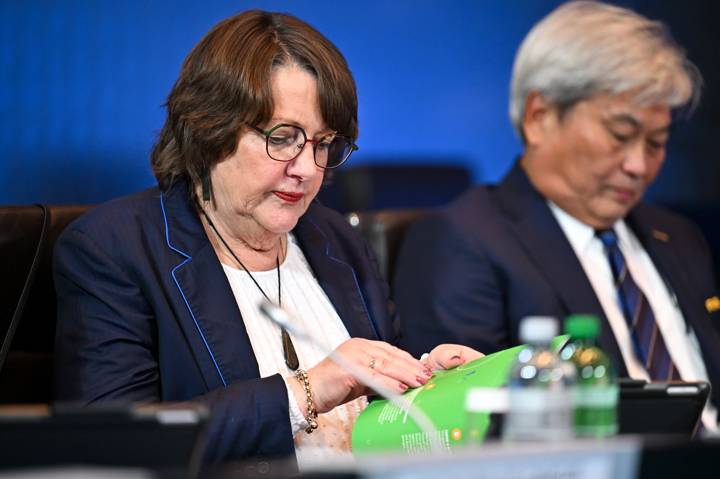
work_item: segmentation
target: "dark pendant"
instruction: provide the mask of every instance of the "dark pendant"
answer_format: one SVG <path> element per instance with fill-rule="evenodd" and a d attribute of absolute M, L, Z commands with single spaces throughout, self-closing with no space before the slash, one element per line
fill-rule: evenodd
<path fill-rule="evenodd" d="M 297 370 L 299 366 L 299 361 L 293 344 L 288 332 L 283 328 L 281 333 L 284 356 L 286 365 L 293 371 Z"/>

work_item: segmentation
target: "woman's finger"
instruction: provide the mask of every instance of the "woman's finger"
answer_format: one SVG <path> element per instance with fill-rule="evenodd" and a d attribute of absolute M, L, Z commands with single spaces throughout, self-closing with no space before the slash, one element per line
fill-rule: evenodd
<path fill-rule="evenodd" d="M 408 361 L 408 363 L 413 364 L 421 363 L 409 353 L 397 347 L 387 343 L 379 341 L 374 341 L 375 345 L 380 348 L 388 352 L 388 354 L 394 357 Z"/>
<path fill-rule="evenodd" d="M 465 359 L 465 362 L 470 362 L 485 356 L 485 354 L 472 348 L 465 346 L 459 346 L 463 349 L 462 355 Z"/>
<path fill-rule="evenodd" d="M 376 378 L 386 377 L 403 383 L 410 387 L 418 387 L 426 383 L 428 379 L 432 376 L 432 372 L 423 364 L 405 352 L 399 349 L 382 342 L 366 340 L 358 340 L 352 344 L 348 344 L 344 353 L 358 365 L 365 368 Z"/>
<path fill-rule="evenodd" d="M 409 368 L 400 361 L 393 361 L 383 358 L 377 362 L 371 373 L 375 379 L 387 378 L 391 380 L 398 381 L 410 387 L 414 388 L 422 386 L 428 381 L 431 375 L 426 373 L 424 368 L 420 372 L 415 368 Z"/>
<path fill-rule="evenodd" d="M 426 365 L 417 359 L 413 358 L 410 354 L 398 348 L 383 342 L 372 342 L 374 347 L 375 346 L 386 353 L 388 360 L 394 363 L 398 363 L 402 367 L 414 371 L 416 375 L 431 377 L 431 370 L 428 369 Z"/>
<path fill-rule="evenodd" d="M 404 382 L 387 376 L 381 375 L 377 375 L 373 377 L 382 385 L 387 389 L 397 393 L 397 394 L 401 394 L 408 390 L 411 386 Z M 379 392 L 371 388 L 367 393 L 382 394 Z"/>
<path fill-rule="evenodd" d="M 444 344 L 436 347 L 430 354 L 427 360 L 429 366 L 434 369 L 451 369 L 467 362 L 480 358 L 483 354 L 471 348 L 465 346 L 454 344 Z"/>

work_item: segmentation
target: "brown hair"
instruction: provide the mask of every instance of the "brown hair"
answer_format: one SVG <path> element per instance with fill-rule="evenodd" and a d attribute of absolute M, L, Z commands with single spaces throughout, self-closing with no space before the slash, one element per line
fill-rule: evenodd
<path fill-rule="evenodd" d="M 151 156 L 151 165 L 160 187 L 166 190 L 179 179 L 186 179 L 190 188 L 200 184 L 203 170 L 234 153 L 243 124 L 262 125 L 272 117 L 273 103 L 270 78 L 275 67 L 295 63 L 317 78 L 320 111 L 328 127 L 355 139 L 358 133 L 357 120 L 357 100 L 355 83 L 344 58 L 337 48 L 313 27 L 290 15 L 252 10 L 225 19 L 212 28 L 193 49 L 183 63 L 180 74 L 167 100 L 167 117 Z"/>

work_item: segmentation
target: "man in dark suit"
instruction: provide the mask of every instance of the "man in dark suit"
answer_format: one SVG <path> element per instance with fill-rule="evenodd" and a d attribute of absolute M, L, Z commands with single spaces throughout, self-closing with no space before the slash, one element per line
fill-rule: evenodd
<path fill-rule="evenodd" d="M 720 305 L 708 247 L 697 228 L 677 215 L 643 202 L 641 197 L 656 176 L 664 160 L 673 109 L 696 101 L 700 77 L 661 25 L 624 9 L 595 2 L 572 2 L 557 9 L 532 29 L 519 49 L 514 66 L 510 107 L 512 120 L 525 145 L 522 156 L 499 185 L 477 187 L 446 208 L 431 215 L 411 230 L 399 260 L 395 288 L 405 345 L 409 352 L 420 355 L 437 342 L 459 342 L 489 353 L 518 343 L 518 323 L 528 315 L 550 315 L 562 318 L 571 313 L 593 313 L 603 321 L 601 346 L 613 357 L 622 375 L 655 380 L 709 380 L 716 385 L 712 402 L 720 401 Z M 711 407 L 702 420 L 710 428 L 717 422 Z"/>

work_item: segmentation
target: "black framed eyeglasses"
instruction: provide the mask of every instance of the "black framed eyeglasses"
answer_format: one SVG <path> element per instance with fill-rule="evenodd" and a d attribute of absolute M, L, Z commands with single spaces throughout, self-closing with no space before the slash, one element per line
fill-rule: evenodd
<path fill-rule="evenodd" d="M 266 138 L 266 152 L 271 159 L 283 162 L 291 161 L 300 155 L 306 143 L 312 143 L 315 164 L 319 167 L 325 169 L 333 169 L 344 163 L 354 151 L 359 149 L 349 137 L 333 132 L 316 139 L 309 139 L 303 129 L 295 125 L 285 124 L 280 124 L 267 131 L 252 125 L 247 125 Z"/>

